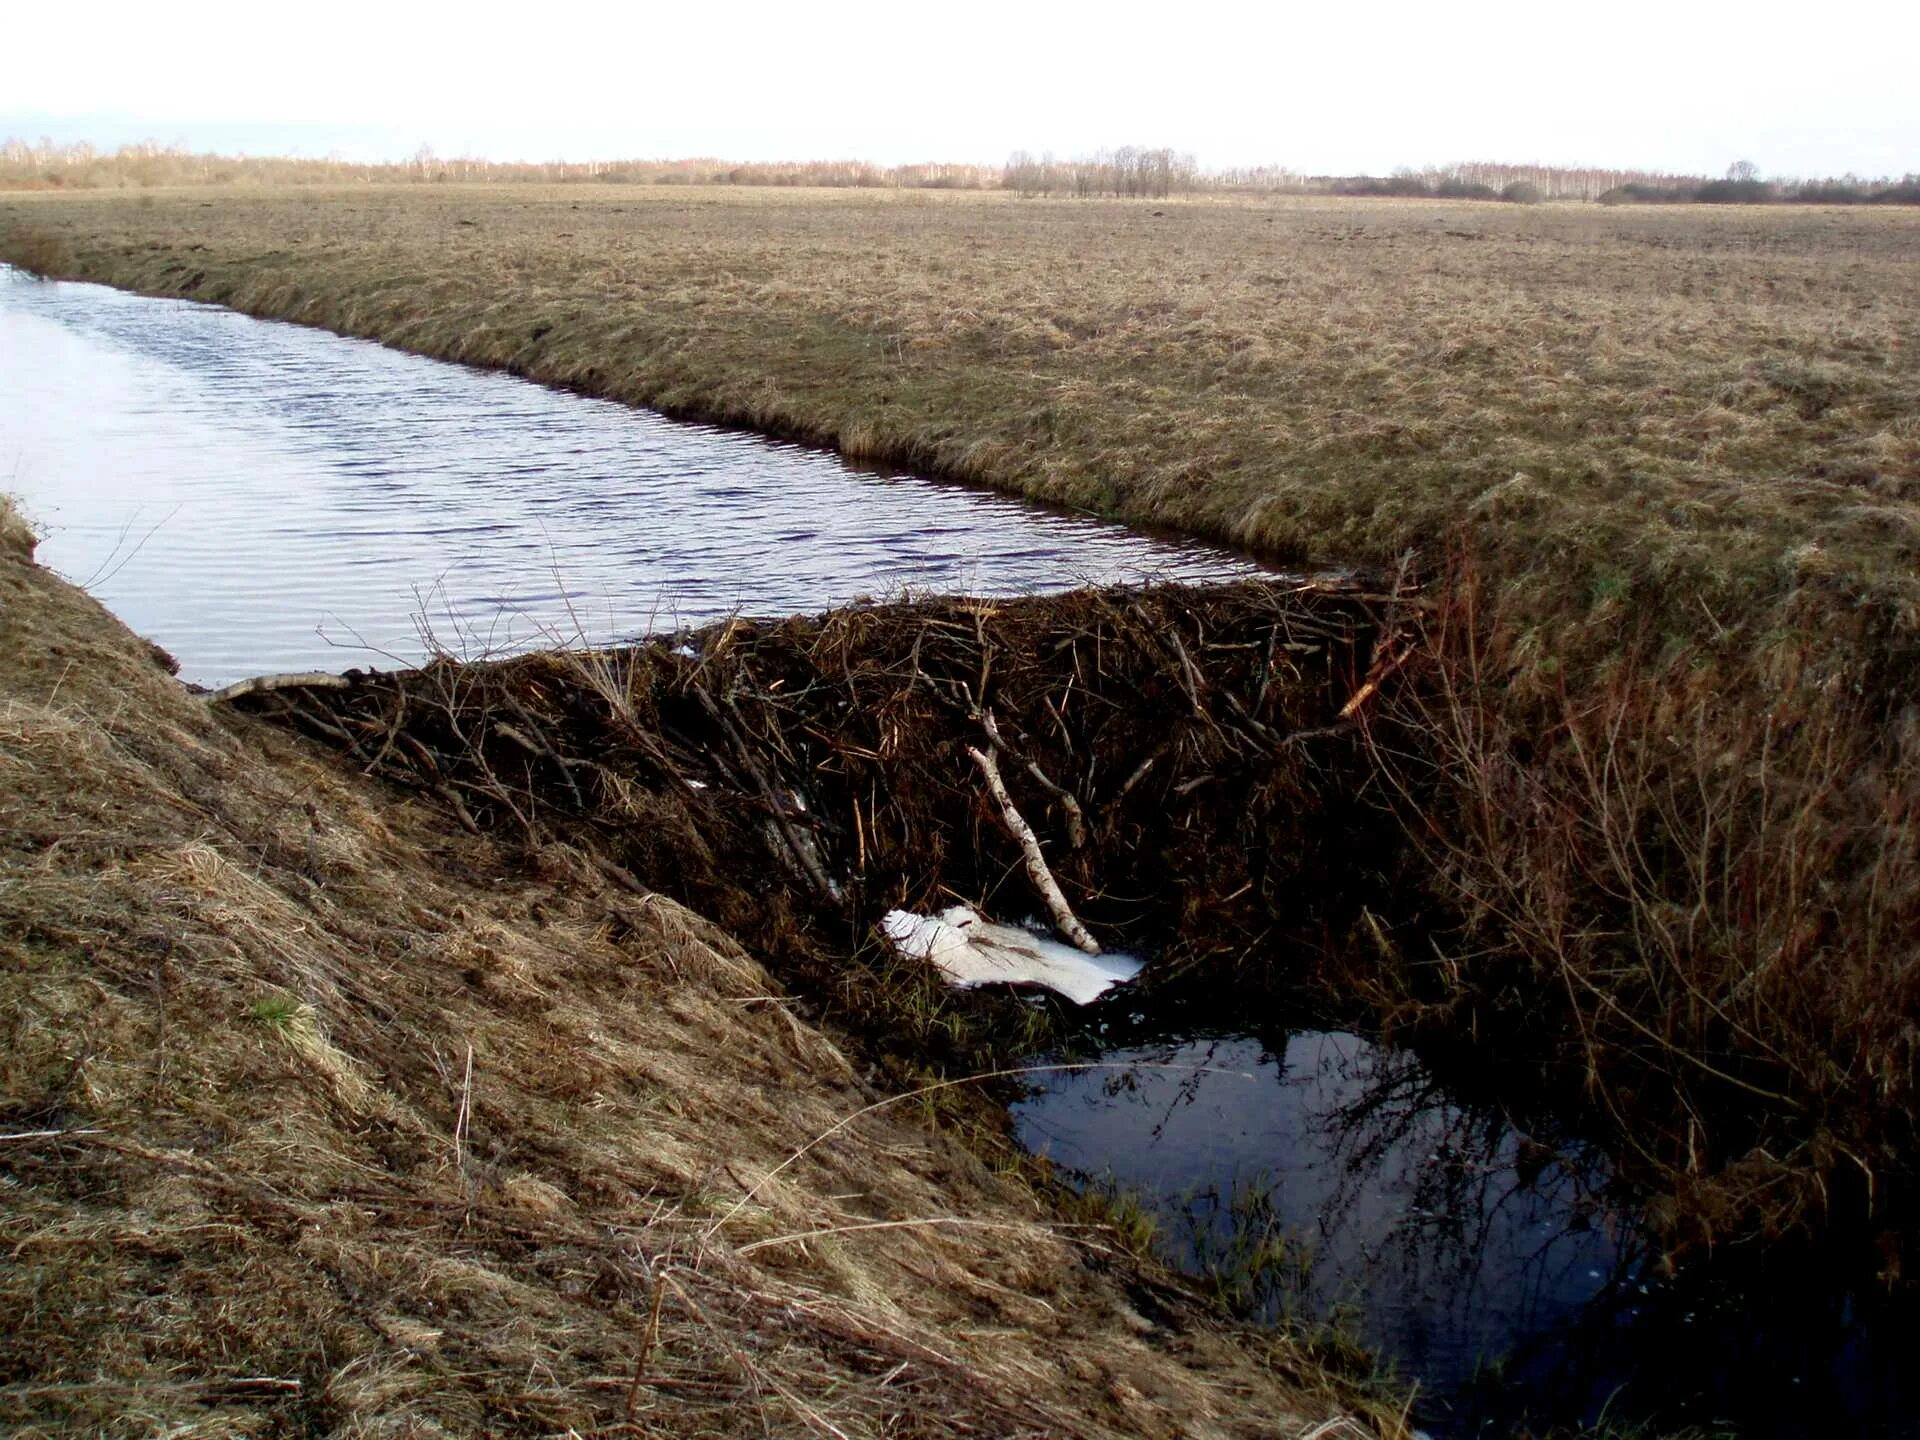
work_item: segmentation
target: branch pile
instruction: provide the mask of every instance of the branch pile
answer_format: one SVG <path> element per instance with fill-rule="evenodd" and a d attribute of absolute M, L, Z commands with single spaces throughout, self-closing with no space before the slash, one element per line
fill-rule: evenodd
<path fill-rule="evenodd" d="M 232 689 L 232 702 L 342 747 L 363 770 L 439 796 L 459 825 L 540 844 L 556 836 L 583 847 L 619 882 L 689 902 L 765 951 L 857 952 L 882 910 L 966 902 L 1008 918 L 1044 913 L 1099 934 L 1105 945 L 1180 950 L 1199 956 L 1247 948 L 1277 928 L 1305 935 L 1341 893 L 1361 842 L 1349 792 L 1360 754 L 1351 726 L 1405 600 L 1369 593 L 1360 580 L 1097 590 L 1011 601 L 939 599 L 860 607 L 764 624 L 738 620 L 613 651 L 546 652 L 477 665 L 441 660 L 416 671 L 253 682 Z"/>

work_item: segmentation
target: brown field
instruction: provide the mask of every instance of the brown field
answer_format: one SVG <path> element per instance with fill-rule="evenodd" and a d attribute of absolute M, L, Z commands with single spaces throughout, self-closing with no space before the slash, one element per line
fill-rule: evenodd
<path fill-rule="evenodd" d="M 863 457 L 1294 557 L 1391 567 L 1410 552 L 1433 609 L 1370 723 L 1382 783 L 1370 791 L 1400 816 L 1450 940 L 1371 979 L 1395 1013 L 1526 1014 L 1565 1042 L 1595 1096 L 1702 1231 L 1791 1225 L 1856 1192 L 1882 1207 L 1912 1168 L 1920 1003 L 1920 877 L 1911 828 L 1920 810 L 1920 726 L 1909 704 L 1920 655 L 1920 215 L 1898 210 L 1587 207 L 1310 199 L 1065 202 L 977 194 L 424 187 L 0 197 L 0 253 L 39 270 L 231 305 L 667 410 L 815 441 Z"/>

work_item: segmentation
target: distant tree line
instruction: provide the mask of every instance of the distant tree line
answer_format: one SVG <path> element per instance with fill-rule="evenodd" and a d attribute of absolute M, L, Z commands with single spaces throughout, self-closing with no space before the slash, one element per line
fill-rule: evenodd
<path fill-rule="evenodd" d="M 1720 179 L 1670 178 L 1656 185 L 1633 180 L 1608 189 L 1596 197 L 1601 204 L 1767 204 L 1771 203 L 1841 205 L 1881 204 L 1920 205 L 1920 173 L 1910 173 L 1899 179 L 1865 179 L 1853 175 L 1815 180 L 1763 180 L 1752 163 L 1743 161 L 1730 166 L 1726 175 Z"/>
<path fill-rule="evenodd" d="M 734 163 L 713 159 L 676 161 L 605 162 L 590 168 L 594 173 L 584 177 L 574 173 L 582 167 L 560 165 L 536 167 L 543 173 L 526 178 L 560 181 L 588 178 L 608 183 L 850 188 L 967 189 L 976 190 L 1000 187 L 1001 169 L 982 165 L 925 163 L 888 167 L 857 161 Z"/>
<path fill-rule="evenodd" d="M 1194 156 L 1167 149 L 1129 146 L 1063 161 L 1056 160 L 1049 154 L 1037 158 L 1025 151 L 1015 152 L 1002 172 L 1001 187 L 1029 195 L 1112 196 L 1122 198 L 1162 198 L 1199 189 L 1201 175 Z"/>
<path fill-rule="evenodd" d="M 1920 204 L 1920 174 L 1895 178 L 1762 179 L 1751 161 L 1732 165 L 1725 177 L 1713 178 L 1624 169 L 1487 162 L 1468 162 L 1419 170 L 1401 168 L 1386 176 L 1312 176 L 1277 168 L 1211 172 L 1201 177 L 1200 188 L 1259 192 L 1517 201 L 1574 200 L 1606 203 L 1693 203 Z"/>
<path fill-rule="evenodd" d="M 0 188 L 155 188 L 169 186 L 488 182 L 987 190 L 1004 189 L 1030 196 L 1160 199 L 1183 194 L 1312 194 L 1509 201 L 1583 201 L 1607 204 L 1920 204 L 1920 173 L 1894 178 L 1763 179 L 1751 162 L 1739 161 L 1719 178 L 1620 169 L 1472 162 L 1376 175 L 1314 176 L 1277 166 L 1203 170 L 1192 155 L 1162 147 L 1127 146 L 1068 159 L 1017 151 L 1004 166 L 930 163 L 883 167 L 863 161 L 731 162 L 715 158 L 573 162 L 498 162 L 466 157 L 441 158 L 425 145 L 403 162 L 363 163 L 331 158 L 225 156 L 148 143 L 103 152 L 90 145 L 9 139 L 0 145 Z"/>
<path fill-rule="evenodd" d="M 105 152 L 85 143 L 66 145 L 10 139 L 0 145 L 0 187 L 98 189 L 202 185 L 285 185 L 359 183 L 569 183 L 861 188 L 989 189 L 1001 186 L 1003 170 L 996 166 L 929 163 L 887 167 L 860 161 L 744 163 L 709 157 L 669 160 L 501 162 L 469 157 L 441 157 L 426 145 L 405 161 L 375 163 L 346 161 L 336 158 L 224 156 L 147 143 Z"/>

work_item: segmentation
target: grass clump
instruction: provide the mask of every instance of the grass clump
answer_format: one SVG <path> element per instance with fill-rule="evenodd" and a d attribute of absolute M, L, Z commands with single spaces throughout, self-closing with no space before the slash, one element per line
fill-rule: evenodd
<path fill-rule="evenodd" d="M 303 1012 L 311 1015 L 311 1010 L 292 997 L 283 995 L 271 995 L 253 1002 L 249 1012 L 253 1019 L 263 1025 L 276 1030 L 290 1029 Z"/>

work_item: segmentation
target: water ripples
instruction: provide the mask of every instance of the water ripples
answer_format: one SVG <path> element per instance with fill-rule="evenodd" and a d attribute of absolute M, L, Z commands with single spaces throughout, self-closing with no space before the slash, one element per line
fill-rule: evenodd
<path fill-rule="evenodd" d="M 94 285 L 36 282 L 0 267 L 0 481 L 46 534 L 40 556 L 179 657 L 185 677 L 211 685 L 260 671 L 419 662 L 436 646 L 467 657 L 557 642 L 605 643 L 737 613 L 784 614 L 911 590 L 1013 595 L 1115 580 L 1224 580 L 1256 572 L 1252 563 L 1202 544 L 1155 539 L 1106 522 L 1041 509 L 1009 497 L 904 476 L 859 472 L 828 453 L 708 427 L 205 305 L 137 297 Z"/>

